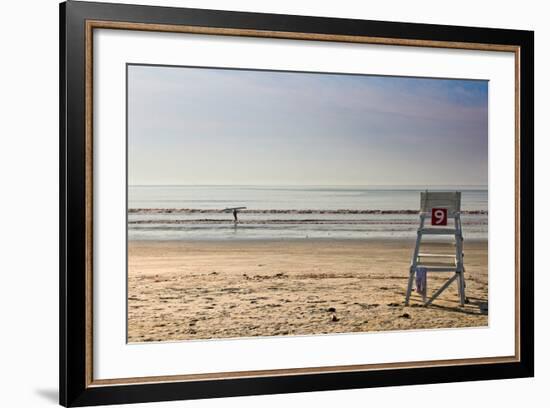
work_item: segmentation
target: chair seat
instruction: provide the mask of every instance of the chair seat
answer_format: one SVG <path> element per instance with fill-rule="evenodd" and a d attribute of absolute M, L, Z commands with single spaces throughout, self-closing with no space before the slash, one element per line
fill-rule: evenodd
<path fill-rule="evenodd" d="M 427 227 L 427 228 L 418 229 L 422 234 L 431 235 L 454 235 L 458 232 L 453 228 L 431 228 Z"/>

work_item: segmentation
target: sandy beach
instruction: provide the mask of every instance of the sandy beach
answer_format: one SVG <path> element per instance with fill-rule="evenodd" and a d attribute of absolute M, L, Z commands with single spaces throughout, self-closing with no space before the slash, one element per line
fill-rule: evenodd
<path fill-rule="evenodd" d="M 410 258 L 414 242 L 409 240 L 304 240 L 271 241 L 129 241 L 128 246 L 128 342 L 134 342 L 286 335 L 302 335 L 393 330 L 446 328 L 487 326 L 488 322 L 487 241 L 465 242 L 466 292 L 469 302 L 463 309 L 458 306 L 456 284 L 450 287 L 430 307 L 422 307 L 420 297 L 414 293 L 409 307 L 403 306 Z M 450 274 L 429 274 L 428 293 L 435 291 Z M 444 244 L 431 244 L 431 251 L 445 251 Z"/>

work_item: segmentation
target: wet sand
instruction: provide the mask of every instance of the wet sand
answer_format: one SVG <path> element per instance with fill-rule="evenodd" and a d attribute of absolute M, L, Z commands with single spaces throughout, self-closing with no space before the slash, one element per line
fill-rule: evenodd
<path fill-rule="evenodd" d="M 486 326 L 489 322 L 486 309 L 488 298 L 487 269 L 487 242 L 465 242 L 466 292 L 469 303 L 460 309 L 455 283 L 429 307 L 422 307 L 420 296 L 413 292 L 410 306 L 404 306 L 409 264 L 414 240 L 295 240 L 291 241 L 238 241 L 230 242 L 208 241 L 129 241 L 128 249 L 128 341 L 132 342 L 286 335 L 302 335 L 393 330 Z M 430 273 L 428 280 L 428 292 L 433 293 L 451 273 Z M 431 244 L 430 252 L 447 251 L 442 244 Z"/>

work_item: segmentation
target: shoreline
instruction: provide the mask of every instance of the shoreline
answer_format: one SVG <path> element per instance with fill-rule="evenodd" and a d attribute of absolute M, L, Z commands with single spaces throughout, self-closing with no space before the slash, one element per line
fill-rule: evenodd
<path fill-rule="evenodd" d="M 191 238 L 187 239 L 183 238 L 171 239 L 148 239 L 150 238 L 141 239 L 137 238 L 127 239 L 127 244 L 130 245 L 142 243 L 149 243 L 153 245 L 162 245 L 160 244 L 176 245 L 179 243 L 188 245 L 209 243 L 222 245 L 227 244 L 248 244 L 253 245 L 257 243 L 262 244 L 277 243 L 281 244 L 288 243 L 300 244 L 305 243 L 328 243 L 326 242 L 357 244 L 369 242 L 374 243 L 378 242 L 382 243 L 409 244 L 414 245 L 416 237 L 387 237 L 371 236 L 373 237 L 355 238 L 350 238 L 340 237 L 336 238 L 330 237 L 300 238 L 233 238 L 229 239 L 213 238 Z M 488 238 L 474 237 L 472 238 L 465 238 L 464 242 L 476 244 L 488 243 Z M 432 242 L 437 244 L 447 242 L 437 236 L 432 236 Z"/>
<path fill-rule="evenodd" d="M 311 215 L 419 215 L 419 209 L 347 209 L 342 209 L 243 209 L 238 212 L 242 214 L 288 214 Z M 223 208 L 217 209 L 187 208 L 128 208 L 128 214 L 217 214 L 228 213 Z M 488 215 L 488 210 L 477 209 L 473 210 L 462 210 L 461 215 Z"/>

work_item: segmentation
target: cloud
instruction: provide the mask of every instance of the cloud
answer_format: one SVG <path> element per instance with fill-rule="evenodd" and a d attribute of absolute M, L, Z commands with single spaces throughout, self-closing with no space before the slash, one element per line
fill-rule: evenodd
<path fill-rule="evenodd" d="M 171 67 L 129 66 L 129 176 L 132 183 L 190 182 L 199 183 L 219 182 L 223 169 L 232 168 L 239 184 L 261 184 L 264 179 L 273 184 L 306 181 L 295 173 L 307 168 L 309 184 L 323 184 L 327 179 L 326 167 L 331 167 L 330 178 L 332 184 L 371 183 L 382 184 L 405 183 L 414 175 L 413 185 L 434 179 L 439 184 L 485 184 L 487 180 L 487 136 L 488 83 L 483 81 L 389 77 L 357 75 L 299 73 Z"/>

